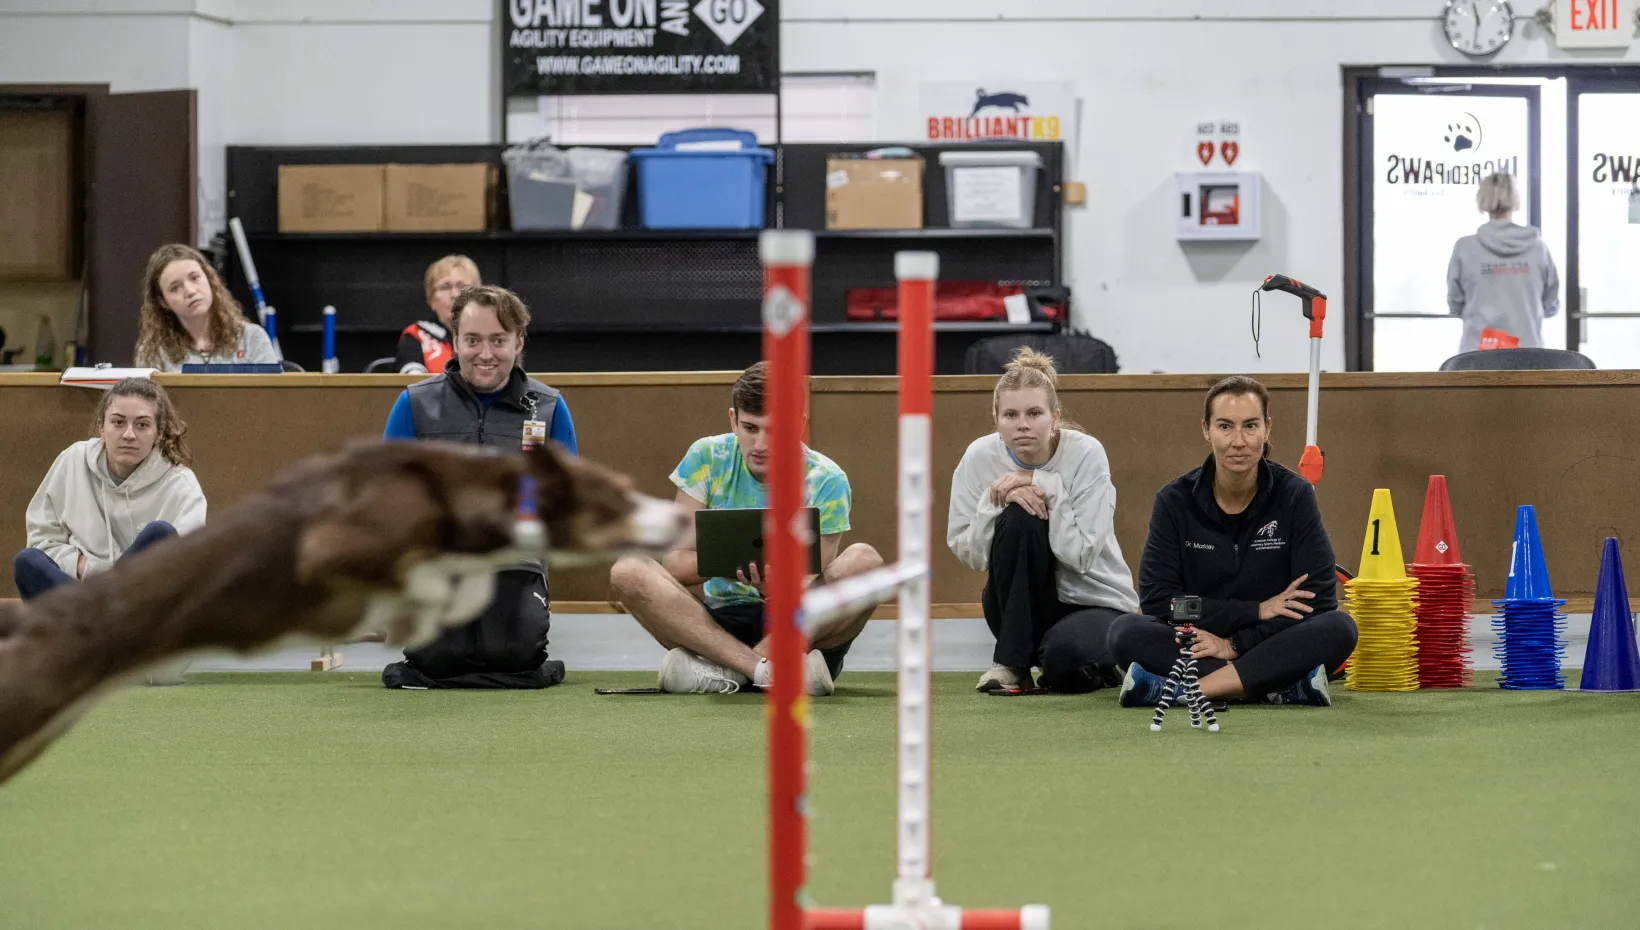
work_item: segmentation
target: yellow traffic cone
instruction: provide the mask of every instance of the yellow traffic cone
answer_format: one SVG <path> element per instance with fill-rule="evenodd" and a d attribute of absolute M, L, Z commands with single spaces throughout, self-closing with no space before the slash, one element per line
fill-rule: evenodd
<path fill-rule="evenodd" d="M 1397 581 L 1406 579 L 1407 575 L 1389 490 L 1381 488 L 1374 491 L 1357 578 L 1364 581 Z"/>
<path fill-rule="evenodd" d="M 1411 691 L 1419 687 L 1415 611 L 1418 580 L 1407 576 L 1389 490 L 1376 489 L 1372 501 L 1358 576 L 1346 583 L 1346 605 L 1358 628 L 1358 642 L 1347 672 L 1346 686 L 1353 691 Z"/>

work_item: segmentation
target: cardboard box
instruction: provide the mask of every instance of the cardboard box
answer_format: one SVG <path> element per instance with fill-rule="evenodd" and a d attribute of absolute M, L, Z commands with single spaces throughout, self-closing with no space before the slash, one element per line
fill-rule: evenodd
<path fill-rule="evenodd" d="M 919 229 L 923 227 L 923 211 L 922 182 L 924 163 L 921 158 L 873 159 L 860 158 L 830 158 L 827 162 L 827 229 Z"/>
<path fill-rule="evenodd" d="M 449 164 L 423 165 L 391 164 L 386 167 L 386 230 L 396 232 L 475 232 L 488 230 L 495 171 L 489 164 Z"/>
<path fill-rule="evenodd" d="M 73 121 L 69 111 L 21 111 L 0 111 L 0 280 L 61 281 L 75 279 L 78 271 L 75 252 Z"/>
<path fill-rule="evenodd" d="M 384 164 L 367 165 L 280 165 L 278 171 L 279 232 L 372 232 L 384 230 Z"/>

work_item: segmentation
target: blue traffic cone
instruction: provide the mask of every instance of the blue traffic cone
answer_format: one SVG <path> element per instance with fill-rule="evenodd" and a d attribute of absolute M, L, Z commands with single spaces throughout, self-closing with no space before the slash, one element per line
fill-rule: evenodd
<path fill-rule="evenodd" d="M 1566 616 L 1557 612 L 1566 601 L 1554 599 L 1532 505 L 1523 505 L 1518 508 L 1516 530 L 1505 599 L 1494 602 L 1502 614 L 1493 618 L 1493 624 L 1499 635 L 1495 650 L 1502 670 L 1498 686 L 1508 689 L 1560 689 L 1564 682 L 1561 661 L 1566 649 L 1564 637 Z"/>
<path fill-rule="evenodd" d="M 1516 601 L 1554 599 L 1532 505 L 1521 505 L 1518 509 L 1510 571 L 1506 585 L 1505 600 Z"/>
<path fill-rule="evenodd" d="M 1604 542 L 1601 566 L 1580 688 L 1587 691 L 1640 691 L 1640 649 L 1638 649 L 1617 539 L 1608 537 Z"/>

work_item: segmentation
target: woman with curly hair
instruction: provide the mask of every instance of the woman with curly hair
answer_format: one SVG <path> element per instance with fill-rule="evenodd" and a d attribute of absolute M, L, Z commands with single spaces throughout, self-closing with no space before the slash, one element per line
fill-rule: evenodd
<path fill-rule="evenodd" d="M 135 364 L 178 373 L 185 364 L 279 363 L 279 359 L 265 330 L 249 322 L 214 270 L 198 251 L 183 244 L 162 245 L 151 257 L 144 276 Z"/>
<path fill-rule="evenodd" d="M 108 568 L 120 559 L 157 542 L 204 525 L 207 503 L 191 467 L 192 455 L 185 442 L 186 424 L 178 417 L 164 388 L 145 378 L 125 378 L 111 388 L 98 405 L 87 440 L 78 441 L 59 454 L 26 510 L 27 547 L 14 559 L 14 579 L 24 599 Z"/>

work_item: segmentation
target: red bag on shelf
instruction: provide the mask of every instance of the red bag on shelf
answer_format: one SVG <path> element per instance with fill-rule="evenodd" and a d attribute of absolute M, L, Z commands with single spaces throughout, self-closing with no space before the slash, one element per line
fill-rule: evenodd
<path fill-rule="evenodd" d="M 941 321 L 986 321 L 1007 319 L 1005 298 L 1026 294 L 1022 285 L 980 281 L 940 281 L 935 284 L 934 319 Z M 897 321 L 897 288 L 850 288 L 847 293 L 847 319 L 856 322 Z M 1038 304 L 1040 312 L 1046 319 L 1060 319 L 1060 308 Z"/>

